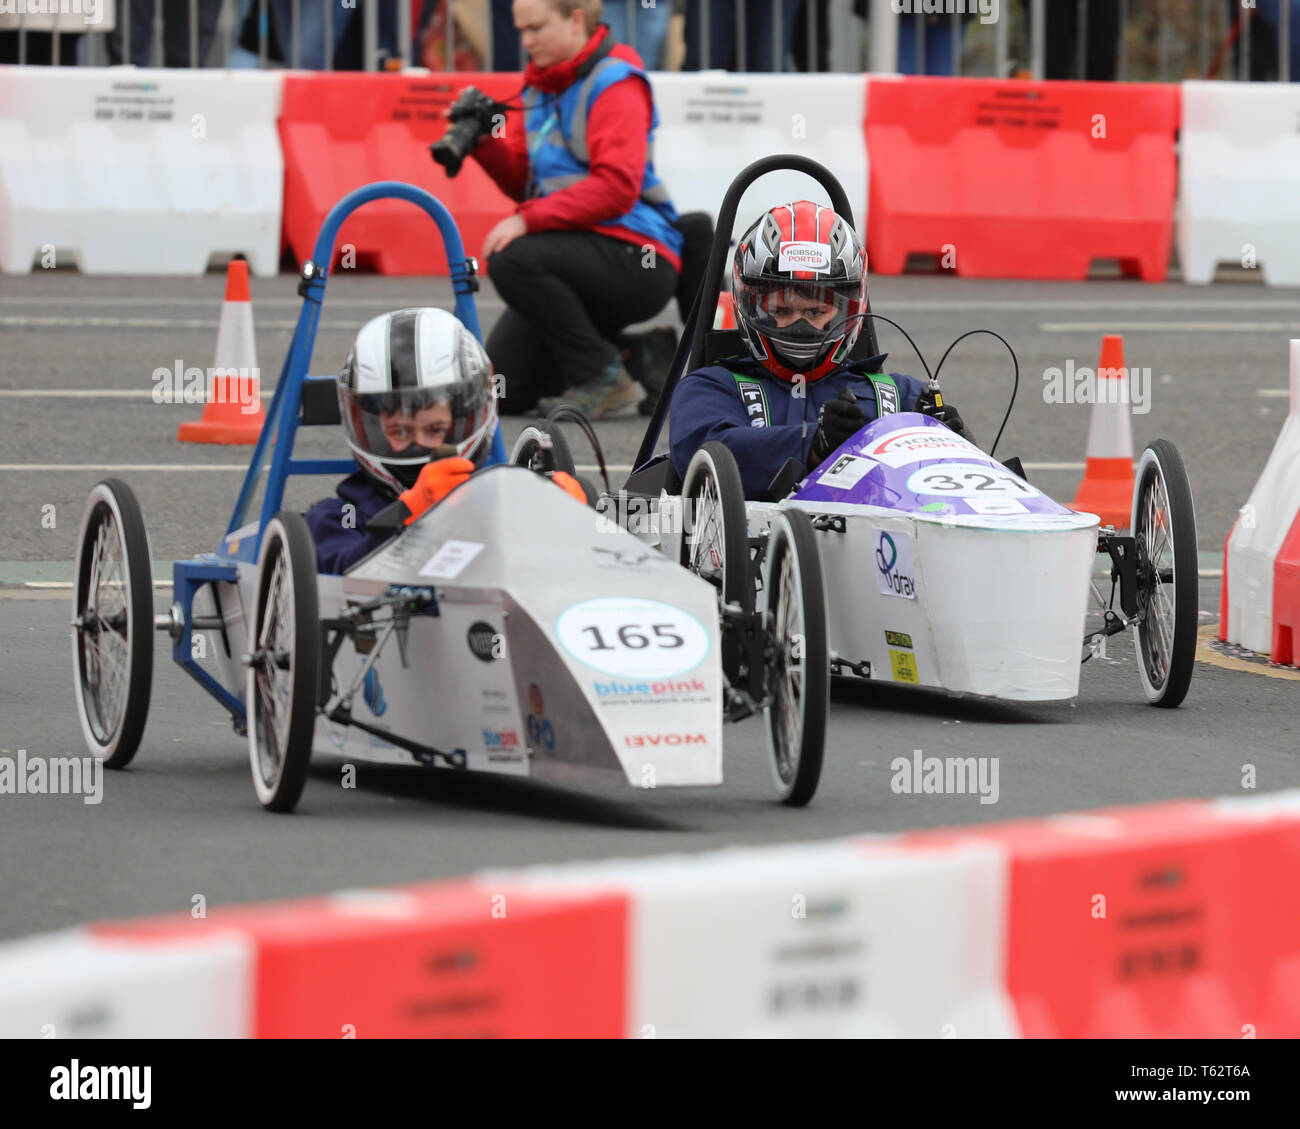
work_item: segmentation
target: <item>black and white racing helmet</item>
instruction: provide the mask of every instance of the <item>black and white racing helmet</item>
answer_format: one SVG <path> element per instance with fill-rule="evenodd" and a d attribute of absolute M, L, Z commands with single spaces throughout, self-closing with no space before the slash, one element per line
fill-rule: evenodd
<path fill-rule="evenodd" d="M 413 486 L 423 466 L 437 458 L 460 455 L 482 466 L 490 451 L 498 420 L 490 359 L 474 335 L 450 311 L 426 307 L 399 310 L 376 317 L 361 328 L 337 382 L 340 410 L 348 444 L 361 468 L 379 483 L 398 493 Z"/>

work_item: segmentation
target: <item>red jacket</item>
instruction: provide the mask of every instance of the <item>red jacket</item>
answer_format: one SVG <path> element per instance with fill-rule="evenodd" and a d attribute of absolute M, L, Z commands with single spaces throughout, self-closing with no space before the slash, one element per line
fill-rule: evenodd
<path fill-rule="evenodd" d="M 588 107 L 587 140 L 591 172 L 582 181 L 545 196 L 526 200 L 529 176 L 526 133 L 518 119 L 510 124 L 503 137 L 484 140 L 471 154 L 507 196 L 520 202 L 516 210 L 530 233 L 551 230 L 594 230 L 596 225 L 627 213 L 639 199 L 647 158 L 647 137 L 652 119 L 651 93 L 647 84 L 634 76 L 610 86 Z M 609 30 L 603 23 L 574 58 L 542 69 L 530 63 L 524 73 L 524 84 L 557 94 L 576 81 L 576 71 L 597 48 Z M 646 243 L 646 235 L 623 228 L 603 226 L 599 233 L 640 245 Z M 609 54 L 643 67 L 641 57 L 627 45 L 617 44 Z M 680 259 L 672 250 L 652 239 L 656 254 L 680 271 Z"/>

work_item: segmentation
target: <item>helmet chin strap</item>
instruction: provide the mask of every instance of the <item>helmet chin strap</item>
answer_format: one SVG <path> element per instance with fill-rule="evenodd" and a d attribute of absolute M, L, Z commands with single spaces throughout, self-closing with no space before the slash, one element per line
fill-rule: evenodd
<path fill-rule="evenodd" d="M 818 364 L 827 345 L 827 334 L 814 326 L 804 317 L 782 331 L 795 330 L 793 342 L 772 338 L 773 349 L 779 359 L 788 367 L 797 372 L 801 372 Z M 790 344 L 807 346 L 809 353 L 805 356 L 798 356 L 789 349 Z"/>

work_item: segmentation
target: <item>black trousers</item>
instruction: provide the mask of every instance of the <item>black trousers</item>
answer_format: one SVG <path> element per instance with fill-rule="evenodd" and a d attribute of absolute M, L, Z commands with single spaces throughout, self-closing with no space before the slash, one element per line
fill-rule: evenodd
<path fill-rule="evenodd" d="M 517 414 L 534 406 L 538 399 L 590 381 L 619 358 L 619 350 L 612 340 L 621 329 L 658 315 L 676 291 L 677 269 L 650 249 L 589 231 L 550 231 L 521 236 L 488 259 L 488 274 L 507 308 L 489 335 L 486 347 L 496 372 L 503 376 L 504 394 L 497 407 L 505 414 Z"/>

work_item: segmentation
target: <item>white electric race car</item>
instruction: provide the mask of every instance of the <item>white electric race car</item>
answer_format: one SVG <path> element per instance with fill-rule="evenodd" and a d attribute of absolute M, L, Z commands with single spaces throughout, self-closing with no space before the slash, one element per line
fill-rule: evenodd
<path fill-rule="evenodd" d="M 170 634 L 175 661 L 225 708 L 247 743 L 256 796 L 270 810 L 290 811 L 300 799 L 313 753 L 384 762 L 428 765 L 573 781 L 601 773 L 643 787 L 721 784 L 724 695 L 720 630 L 714 588 L 608 523 L 539 474 L 508 464 L 499 430 L 487 467 L 343 575 L 318 575 L 314 545 L 303 515 L 282 509 L 285 482 L 291 474 L 344 475 L 356 469 L 352 459 L 298 459 L 293 453 L 297 427 L 339 422 L 334 378 L 307 376 L 325 283 L 339 226 L 355 208 L 380 197 L 406 199 L 427 211 L 441 231 L 456 290 L 456 313 L 478 337 L 473 271 L 449 212 L 422 188 L 386 181 L 355 191 L 330 211 L 298 289 L 304 300 L 298 326 L 230 523 L 218 551 L 173 564 L 174 600 L 168 613 L 154 616 L 150 543 L 140 508 L 128 485 L 112 478 L 93 487 L 80 527 L 74 590 L 72 656 L 77 705 L 87 746 L 111 768 L 125 767 L 140 746 L 150 701 L 154 629 Z M 386 511 L 370 522 L 399 521 Z M 196 656 L 212 655 L 216 673 Z"/>
<path fill-rule="evenodd" d="M 746 500 L 734 456 L 720 441 L 703 444 L 680 480 L 666 454 L 655 454 L 671 392 L 685 373 L 746 349 L 735 331 L 709 331 L 704 315 L 716 307 L 728 241 L 741 195 L 759 176 L 776 169 L 797 169 L 820 181 L 837 212 L 852 222 L 852 210 L 838 181 L 819 163 L 794 155 L 755 161 L 736 178 L 723 201 L 705 279 L 629 479 L 618 492 L 606 487 L 600 504 L 612 520 L 715 585 L 723 622 L 723 673 L 730 689 L 747 684 L 762 651 L 749 628 L 756 600 L 799 607 L 805 638 L 801 656 L 786 655 L 782 670 L 795 683 L 787 697 L 805 732 L 815 732 L 827 705 L 827 677 L 881 680 L 1012 701 L 1068 699 L 1078 694 L 1080 667 L 1108 636 L 1132 627 L 1144 693 L 1155 706 L 1177 707 L 1187 693 L 1194 665 L 1198 586 L 1194 507 L 1183 462 L 1172 442 L 1157 440 L 1143 452 L 1136 474 L 1128 535 L 1053 501 L 1025 479 L 1019 460 L 998 461 L 927 414 L 897 412 L 872 421 L 810 473 L 792 460 L 763 501 Z M 772 574 L 787 582 L 781 563 L 794 560 L 805 592 L 800 602 L 769 592 Z M 560 426 L 578 414 L 563 407 L 534 431 L 571 458 Z M 879 356 L 870 313 L 855 355 Z M 1110 593 L 1103 595 L 1093 575 L 1097 553 L 1109 558 Z M 796 745 L 779 769 L 793 780 L 801 771 Z M 1101 626 L 1088 630 L 1090 591 L 1100 604 Z M 588 424 L 579 418 L 602 466 L 605 459 Z M 826 622 L 826 595 L 836 614 Z"/>

